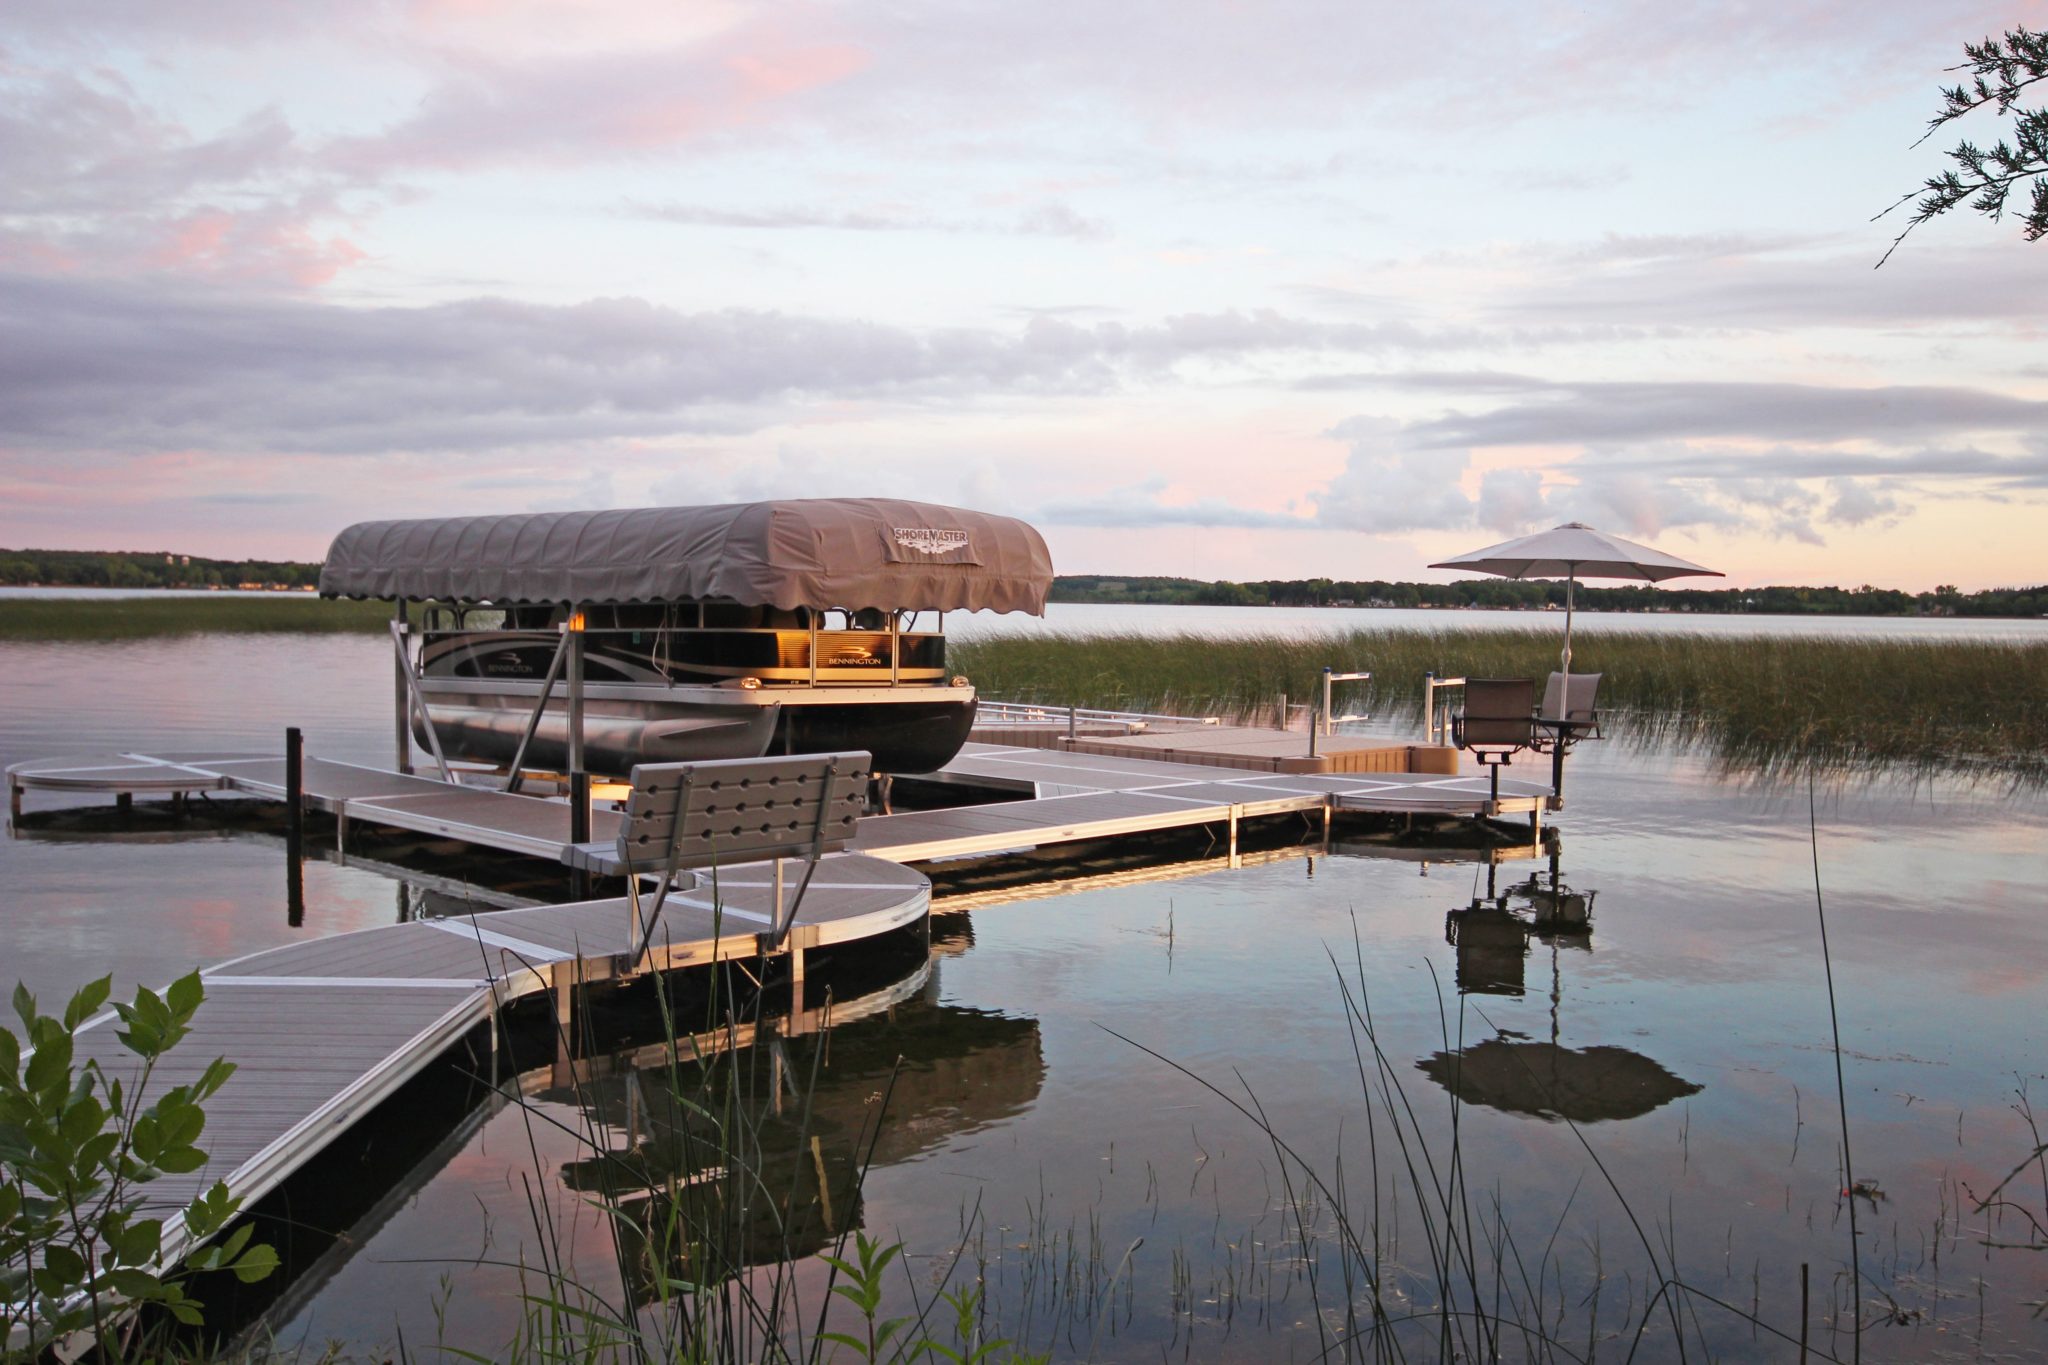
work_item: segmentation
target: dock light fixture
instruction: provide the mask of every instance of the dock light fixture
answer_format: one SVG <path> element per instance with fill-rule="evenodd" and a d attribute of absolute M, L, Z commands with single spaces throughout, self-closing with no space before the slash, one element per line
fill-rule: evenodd
<path fill-rule="evenodd" d="M 971 685 L 968 677 L 964 675 L 956 675 L 952 677 L 950 685 L 956 688 L 963 688 Z"/>
<path fill-rule="evenodd" d="M 585 613 L 579 610 L 571 613 L 565 623 L 565 629 L 570 632 L 580 633 L 586 631 L 586 620 Z"/>
<path fill-rule="evenodd" d="M 743 690 L 758 690 L 762 684 L 758 677 L 746 676 L 738 680 L 738 687 Z"/>

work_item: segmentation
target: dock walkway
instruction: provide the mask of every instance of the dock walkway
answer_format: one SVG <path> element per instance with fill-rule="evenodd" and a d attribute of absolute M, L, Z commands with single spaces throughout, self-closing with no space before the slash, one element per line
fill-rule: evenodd
<path fill-rule="evenodd" d="M 163 1177 L 146 1188 L 153 1212 L 172 1213 L 218 1179 L 249 1203 L 260 1198 L 422 1069 L 478 1030 L 494 1030 L 497 1009 L 520 998 L 553 992 L 562 1023 L 574 984 L 759 955 L 757 935 L 771 924 L 773 885 L 767 865 L 737 865 L 711 877 L 669 895 L 647 958 L 633 963 L 629 902 L 610 899 L 381 926 L 267 950 L 204 971 L 207 998 L 187 1039 L 158 1067 L 150 1088 L 189 1083 L 217 1055 L 236 1062 L 237 1072 L 207 1105 L 206 1166 L 188 1174 Z M 854 853 L 824 858 L 792 931 L 792 940 L 818 948 L 914 926 L 930 911 L 930 882 L 910 869 Z M 118 1043 L 111 1012 L 89 1022 L 79 1034 L 78 1060 L 97 1059 L 110 1075 L 128 1075 L 135 1061 Z M 183 1251 L 167 1227 L 167 1257 Z"/>
<path fill-rule="evenodd" d="M 1319 817 L 1346 810 L 1464 816 L 1524 814 L 1536 825 L 1550 793 L 1547 784 L 1503 778 L 1499 802 L 1491 800 L 1487 778 L 1409 773 L 1349 774 L 1272 774 L 1159 759 L 972 744 L 935 776 L 936 780 L 1018 791 L 1018 801 L 863 817 L 853 847 L 872 856 L 910 863 L 1197 825 L 1227 826 L 1232 832 L 1243 818 L 1292 812 Z"/>
<path fill-rule="evenodd" d="M 452 1046 L 494 1026 L 498 1009 L 509 1001 L 550 991 L 564 1023 L 575 983 L 761 955 L 760 933 L 774 923 L 774 879 L 767 863 L 700 872 L 670 895 L 647 956 L 634 960 L 630 905 L 623 899 L 594 900 L 384 926 L 275 948 L 206 970 L 208 999 L 189 1038 L 157 1072 L 153 1086 L 186 1083 L 215 1055 L 235 1061 L 239 1070 L 208 1106 L 206 1167 L 150 1186 L 152 1205 L 175 1210 L 218 1178 L 246 1200 L 257 1200 Z M 908 864 L 1198 825 L 1227 826 L 1232 867 L 1241 819 L 1294 812 L 1324 820 L 1345 809 L 1482 816 L 1526 812 L 1535 826 L 1548 794 L 1544 784 L 1506 779 L 1495 802 L 1483 778 L 1418 774 L 1283 774 L 1131 756 L 972 744 L 932 779 L 1014 793 L 1014 801 L 862 817 L 851 851 L 823 859 L 784 945 L 800 980 L 803 952 L 915 926 L 930 912 L 930 881 Z M 341 841 L 354 821 L 397 828 L 526 856 L 563 860 L 570 839 L 568 804 L 310 757 L 302 765 L 305 803 L 335 816 Z M 275 755 L 195 751 L 105 754 L 18 763 L 6 771 L 15 815 L 26 791 L 186 797 L 221 791 L 282 801 L 287 795 L 284 759 Z M 122 1075 L 130 1066 L 105 1015 L 81 1031 L 79 1053 Z M 594 811 L 593 837 L 613 836 L 618 816 Z M 178 1232 L 167 1230 L 166 1256 L 182 1254 Z"/>
<path fill-rule="evenodd" d="M 1483 776 L 1420 773 L 1273 773 L 1169 759 L 971 743 L 930 780 L 1016 792 L 1016 801 L 862 817 L 852 847 L 893 863 L 911 863 L 1193 826 L 1231 826 L 1245 818 L 1292 812 L 1320 818 L 1346 811 L 1468 816 L 1526 815 L 1537 826 L 1549 794 L 1548 784 L 1503 777 L 1497 802 Z M 309 756 L 304 762 L 303 788 L 307 805 L 335 816 L 342 844 L 353 821 L 391 827 L 548 860 L 566 860 L 570 839 L 568 804 Z M 17 763 L 6 773 L 16 811 L 25 790 L 171 793 L 229 791 L 281 801 L 287 793 L 283 758 L 242 753 L 105 754 Z M 601 807 L 592 812 L 591 835 L 599 841 L 615 836 L 618 816 Z"/>

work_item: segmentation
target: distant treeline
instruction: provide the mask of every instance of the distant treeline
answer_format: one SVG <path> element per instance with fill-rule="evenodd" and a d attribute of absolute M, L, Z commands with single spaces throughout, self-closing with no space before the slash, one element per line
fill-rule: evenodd
<path fill-rule="evenodd" d="M 222 560 L 165 552 L 115 552 L 0 549 L 0 585 L 21 586 L 193 589 L 254 587 L 295 589 L 317 584 L 320 564 L 248 560 Z"/>
<path fill-rule="evenodd" d="M 1138 576 L 1064 575 L 1054 579 L 1053 602 L 1092 603 L 1532 609 L 1564 606 L 1564 583 L 1483 578 L 1446 584 L 1318 579 L 1238 582 Z M 1575 603 L 1589 610 L 1885 616 L 1938 615 L 1993 617 L 2048 617 L 2048 585 L 1963 592 L 1949 584 L 1916 594 L 1893 589 L 1824 587 L 1692 588 L 1579 584 Z M 0 585 L 138 588 L 302 588 L 317 584 L 320 564 L 214 559 L 164 552 L 96 552 L 0 549 Z"/>
<path fill-rule="evenodd" d="M 1566 589 L 1564 582 L 1475 579 L 1444 584 L 1319 579 L 1236 582 L 1160 577 L 1058 576 L 1050 596 L 1054 602 L 1231 605 L 1402 607 L 1520 609 L 1563 608 Z M 2048 584 L 2025 588 L 1996 588 L 1965 594 L 1950 584 L 1917 594 L 1892 589 L 1824 587 L 1695 588 L 1582 585 L 1575 587 L 1575 605 L 1590 610 L 1629 612 L 1749 613 L 1878 616 L 1933 615 L 1996 617 L 2048 616 Z"/>

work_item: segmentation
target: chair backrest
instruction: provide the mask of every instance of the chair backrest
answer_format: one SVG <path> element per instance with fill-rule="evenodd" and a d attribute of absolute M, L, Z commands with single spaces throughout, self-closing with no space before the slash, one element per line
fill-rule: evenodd
<path fill-rule="evenodd" d="M 1462 747 L 1527 747 L 1534 739 L 1534 682 L 1529 679 L 1474 679 L 1466 680 L 1459 736 Z"/>
<path fill-rule="evenodd" d="M 638 869 L 679 868 L 803 855 L 810 857 L 847 846 L 864 807 L 873 758 L 866 750 L 799 756 L 639 765 L 631 771 L 629 796 L 618 837 L 619 857 Z"/>
<path fill-rule="evenodd" d="M 1548 677 L 1539 714 L 1541 720 L 1591 723 L 1596 720 L 1596 697 L 1602 674 L 1568 674 L 1553 671 Z"/>

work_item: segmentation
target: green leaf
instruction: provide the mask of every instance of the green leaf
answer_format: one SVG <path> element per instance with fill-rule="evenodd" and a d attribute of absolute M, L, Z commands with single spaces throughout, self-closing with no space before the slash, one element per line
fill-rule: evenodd
<path fill-rule="evenodd" d="M 231 1261 L 240 1254 L 243 1249 L 249 1242 L 254 1232 L 254 1224 L 245 1223 L 226 1239 L 220 1246 L 219 1252 L 221 1261 Z"/>
<path fill-rule="evenodd" d="M 34 997 L 29 993 L 24 983 L 18 981 L 12 996 L 12 1004 L 17 1014 L 31 1031 L 37 1017 Z"/>
<path fill-rule="evenodd" d="M 172 1017 L 180 1024 L 187 1023 L 204 999 L 204 989 L 199 972 L 194 971 L 172 982 L 167 991 L 167 1003 Z"/>
<path fill-rule="evenodd" d="M 52 1243 L 42 1248 L 43 1269 L 58 1278 L 62 1285 L 68 1287 L 82 1283 L 86 1276 L 88 1267 L 83 1256 L 73 1247 L 60 1243 Z"/>
<path fill-rule="evenodd" d="M 0 1029 L 0 1083 L 10 1087 L 17 1085 L 19 1078 L 20 1042 L 10 1030 Z"/>
<path fill-rule="evenodd" d="M 124 1228 L 109 1240 L 119 1260 L 130 1265 L 144 1265 L 154 1260 L 161 1250 L 162 1221 L 158 1219 L 142 1219 Z"/>
<path fill-rule="evenodd" d="M 79 1169 L 102 1170 L 107 1167 L 119 1145 L 121 1135 L 117 1129 L 100 1133 L 80 1145 L 75 1161 Z"/>
<path fill-rule="evenodd" d="M 145 1112 L 137 1118 L 130 1130 L 131 1149 L 139 1160 L 153 1164 L 164 1146 L 161 1127 L 153 1114 Z"/>
<path fill-rule="evenodd" d="M 108 1271 L 102 1277 L 102 1282 L 119 1294 L 130 1299 L 141 1300 L 154 1298 L 162 1288 L 159 1278 L 143 1270 L 131 1268 L 121 1268 Z"/>
<path fill-rule="evenodd" d="M 198 1106 L 188 1103 L 180 1103 L 166 1108 L 159 1105 L 158 1118 L 162 1128 L 164 1144 L 168 1147 L 189 1145 L 202 1133 L 204 1125 L 204 1113 Z"/>
<path fill-rule="evenodd" d="M 205 1098 L 216 1092 L 238 1069 L 236 1064 L 223 1058 L 216 1057 L 208 1066 L 193 1088 L 196 1098 Z"/>
<path fill-rule="evenodd" d="M 105 1004 L 111 993 L 111 976 L 103 976 L 81 988 L 72 998 L 65 1009 L 63 1026 L 69 1031 L 74 1031 Z"/>
<path fill-rule="evenodd" d="M 59 1121 L 59 1130 L 63 1138 L 75 1150 L 102 1131 L 107 1117 L 105 1109 L 88 1094 L 74 1099 L 65 1109 Z"/>
<path fill-rule="evenodd" d="M 204 1317 L 199 1304 L 195 1301 L 188 1299 L 166 1303 L 164 1306 L 182 1325 L 194 1327 L 203 1325 Z"/>
<path fill-rule="evenodd" d="M 232 1267 L 234 1274 L 243 1283 L 256 1283 L 266 1278 L 279 1268 L 280 1260 L 278 1254 L 273 1247 L 267 1244 L 260 1244 L 250 1248 Z"/>
<path fill-rule="evenodd" d="M 207 1154 L 195 1147 L 184 1146 L 169 1149 L 161 1154 L 155 1163 L 158 1169 L 167 1174 L 185 1174 L 200 1169 L 206 1162 Z"/>
<path fill-rule="evenodd" d="M 73 1060 L 73 1042 L 68 1035 L 58 1033 L 39 1044 L 32 1055 L 24 1077 L 26 1088 L 39 1094 L 51 1090 L 61 1093 L 68 1089 Z"/>
<path fill-rule="evenodd" d="M 867 1353 L 865 1342 L 848 1334 L 836 1332 L 827 1332 L 818 1334 L 820 1340 L 826 1341 L 845 1346 L 855 1351 L 865 1358 Z"/>

